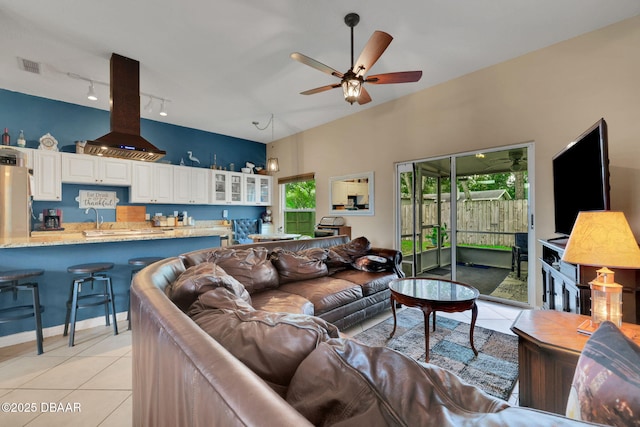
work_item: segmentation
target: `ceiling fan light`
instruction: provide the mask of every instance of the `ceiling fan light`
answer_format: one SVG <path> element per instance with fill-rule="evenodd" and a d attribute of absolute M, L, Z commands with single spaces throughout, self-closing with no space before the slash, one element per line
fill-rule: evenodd
<path fill-rule="evenodd" d="M 352 104 L 357 101 L 360 95 L 362 87 L 362 80 L 355 78 L 351 78 L 349 79 L 344 79 L 342 82 L 343 93 L 346 101 Z"/>

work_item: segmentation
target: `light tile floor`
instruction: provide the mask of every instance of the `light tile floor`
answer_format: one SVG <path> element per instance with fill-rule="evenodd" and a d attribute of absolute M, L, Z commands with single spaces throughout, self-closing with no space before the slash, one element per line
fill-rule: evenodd
<path fill-rule="evenodd" d="M 0 349 L 0 401 L 3 405 L 0 414 L 0 426 L 6 427 L 23 426 L 33 427 L 38 426 L 54 427 L 59 426 L 104 427 L 113 426 L 120 427 L 131 426 L 132 414 L 132 378 L 131 331 L 127 331 L 126 322 L 119 322 L 120 335 L 114 336 L 110 327 L 99 327 L 76 332 L 76 346 L 71 348 L 67 347 L 67 338 L 60 336 L 46 338 L 44 342 L 44 354 L 37 356 L 34 341 Z M 509 329 L 520 309 L 480 300 L 477 325 L 512 335 Z M 388 318 L 392 314 L 390 310 L 344 331 L 348 335 L 354 335 Z M 470 323 L 470 312 L 437 314 L 458 319 Z M 509 403 L 517 404 L 517 386 Z"/>

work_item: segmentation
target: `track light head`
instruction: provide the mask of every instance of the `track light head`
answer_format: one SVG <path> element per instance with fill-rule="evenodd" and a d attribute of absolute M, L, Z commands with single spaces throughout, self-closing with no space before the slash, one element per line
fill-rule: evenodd
<path fill-rule="evenodd" d="M 164 117 L 167 116 L 167 113 L 165 105 L 165 101 L 166 100 L 162 99 L 161 106 L 159 114 Z"/>
<path fill-rule="evenodd" d="M 89 89 L 87 94 L 87 98 L 92 101 L 97 101 L 98 99 L 96 95 L 94 90 L 94 86 L 93 81 L 90 81 Z"/>

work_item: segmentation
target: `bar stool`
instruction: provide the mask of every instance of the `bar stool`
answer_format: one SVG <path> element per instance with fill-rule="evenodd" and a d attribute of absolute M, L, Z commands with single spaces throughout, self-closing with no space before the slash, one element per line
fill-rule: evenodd
<path fill-rule="evenodd" d="M 131 274 L 131 278 L 130 282 L 132 281 L 135 274 L 147 266 L 163 259 L 163 257 L 140 257 L 138 258 L 133 258 L 128 261 L 129 265 L 132 266 Z M 129 293 L 129 299 L 127 319 L 128 321 L 128 329 L 131 330 L 130 309 L 130 291 Z"/>
<path fill-rule="evenodd" d="M 116 315 L 115 302 L 111 278 L 104 272 L 113 268 L 115 264 L 106 262 L 107 263 L 92 263 L 75 265 L 67 268 L 68 272 L 74 274 L 83 274 L 73 280 L 71 285 L 67 307 L 64 332 L 64 336 L 68 334 L 70 324 L 69 343 L 69 348 L 74 345 L 75 328 L 77 309 L 82 308 L 99 305 L 104 305 L 106 326 L 110 325 L 109 315 L 110 307 L 112 311 L 114 335 L 118 334 Z M 82 285 L 90 283 L 93 290 L 94 282 L 102 282 L 104 286 L 103 292 L 82 295 Z M 80 301 L 85 299 L 91 301 L 80 305 Z"/>
<path fill-rule="evenodd" d="M 13 300 L 17 301 L 17 292 L 27 290 L 32 292 L 32 305 L 22 305 L 5 308 L 0 311 L 0 323 L 5 323 L 31 317 L 35 317 L 37 352 L 39 355 L 43 353 L 43 339 L 41 313 L 44 312 L 44 307 L 40 305 L 38 283 L 34 281 L 19 283 L 20 280 L 32 278 L 43 274 L 45 270 L 39 269 L 24 269 L 0 272 L 0 293 L 10 291 L 13 293 Z M 19 314 L 11 314 L 15 312 Z"/>

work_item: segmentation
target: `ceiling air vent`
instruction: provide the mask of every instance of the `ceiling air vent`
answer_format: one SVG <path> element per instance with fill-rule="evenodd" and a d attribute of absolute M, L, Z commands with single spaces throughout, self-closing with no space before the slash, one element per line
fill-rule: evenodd
<path fill-rule="evenodd" d="M 22 70 L 36 74 L 41 74 L 40 69 L 40 63 L 38 62 L 22 58 L 18 58 L 19 66 Z"/>

